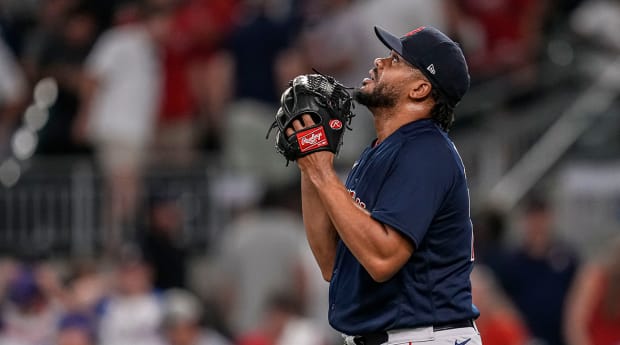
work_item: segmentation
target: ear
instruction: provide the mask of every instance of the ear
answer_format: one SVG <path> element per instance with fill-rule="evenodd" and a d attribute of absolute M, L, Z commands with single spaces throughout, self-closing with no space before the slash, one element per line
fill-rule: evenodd
<path fill-rule="evenodd" d="M 412 100 L 420 101 L 426 98 L 430 95 L 432 86 L 428 81 L 421 79 L 417 79 L 411 83 L 408 95 Z"/>

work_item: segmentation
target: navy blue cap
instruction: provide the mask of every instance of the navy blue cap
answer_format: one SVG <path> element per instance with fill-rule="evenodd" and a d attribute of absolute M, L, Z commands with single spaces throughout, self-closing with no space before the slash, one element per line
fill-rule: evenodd
<path fill-rule="evenodd" d="M 453 107 L 458 103 L 469 88 L 470 78 L 466 61 L 460 46 L 436 28 L 428 26 L 423 26 L 411 31 L 400 38 L 375 25 L 375 33 L 382 43 L 399 54 L 409 63 L 421 71 L 440 92 Z"/>

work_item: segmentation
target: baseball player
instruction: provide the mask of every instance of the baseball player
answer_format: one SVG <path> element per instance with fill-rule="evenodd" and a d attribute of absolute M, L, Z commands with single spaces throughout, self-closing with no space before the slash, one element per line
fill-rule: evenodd
<path fill-rule="evenodd" d="M 420 27 L 399 38 L 379 27 L 375 27 L 376 36 L 390 49 L 389 56 L 375 59 L 370 75 L 353 94 L 357 102 L 369 108 L 373 115 L 377 138 L 363 152 L 353 167 L 344 186 L 333 169 L 334 149 L 311 150 L 324 145 L 323 135 L 330 132 L 322 117 L 309 112 L 291 118 L 284 127 L 285 139 L 302 152 L 293 158 L 301 171 L 303 215 L 308 241 L 325 280 L 330 281 L 329 308 L 329 323 L 345 335 L 345 343 L 358 345 L 411 344 L 480 345 L 481 339 L 473 321 L 479 314 L 472 302 L 470 276 L 474 260 L 472 226 L 470 219 L 468 190 L 463 163 L 447 133 L 453 121 L 455 107 L 469 87 L 469 76 L 466 62 L 459 45 L 433 27 Z M 295 102 L 287 101 L 287 93 L 283 98 L 283 112 L 288 113 Z"/>

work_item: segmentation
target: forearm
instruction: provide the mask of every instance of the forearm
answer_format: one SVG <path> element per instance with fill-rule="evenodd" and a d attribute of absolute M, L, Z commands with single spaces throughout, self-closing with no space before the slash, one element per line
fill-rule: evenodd
<path fill-rule="evenodd" d="M 302 210 L 307 239 L 314 256 L 325 280 L 330 281 L 333 270 L 337 247 L 338 235 L 324 207 L 316 189 L 309 180 L 307 176 L 302 171 L 301 178 Z"/>
<path fill-rule="evenodd" d="M 413 250 L 412 246 L 396 231 L 373 219 L 369 212 L 357 205 L 352 199 L 350 195 L 333 170 L 328 170 L 308 177 L 314 186 L 331 221 L 340 237 L 360 263 L 376 281 L 384 281 L 392 277 L 410 256 Z"/>

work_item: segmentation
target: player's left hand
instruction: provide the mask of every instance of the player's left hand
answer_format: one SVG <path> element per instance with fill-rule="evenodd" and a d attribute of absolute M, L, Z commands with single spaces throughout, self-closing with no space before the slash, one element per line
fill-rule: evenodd
<path fill-rule="evenodd" d="M 312 172 L 323 171 L 332 168 L 335 154 L 330 151 L 316 151 L 311 154 L 298 158 L 297 161 L 300 170 L 307 172 Z M 286 135 L 290 136 L 299 131 L 312 126 L 316 124 L 308 113 L 301 116 L 301 120 L 294 120 L 292 123 L 293 128 L 286 128 Z"/>
<path fill-rule="evenodd" d="M 300 75 L 291 81 L 289 86 L 282 94 L 280 101 L 280 106 L 275 115 L 274 121 L 269 128 L 266 137 L 268 139 L 270 132 L 276 128 L 275 150 L 289 162 L 320 151 L 330 151 L 337 155 L 341 146 L 344 133 L 349 127 L 351 120 L 354 115 L 351 111 L 353 107 L 352 98 L 348 89 L 332 77 L 320 74 Z"/>

